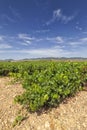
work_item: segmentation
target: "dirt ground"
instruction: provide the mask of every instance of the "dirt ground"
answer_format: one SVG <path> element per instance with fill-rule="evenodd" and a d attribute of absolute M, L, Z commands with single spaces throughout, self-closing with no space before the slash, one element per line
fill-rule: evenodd
<path fill-rule="evenodd" d="M 87 130 L 87 91 L 82 91 L 75 95 L 77 96 L 70 98 L 67 102 L 60 104 L 60 106 L 51 110 L 50 111 L 41 113 L 42 114 L 32 113 L 32 114 L 28 112 L 19 105 L 14 103 L 14 97 L 17 95 L 22 93 L 23 91 L 22 86 L 19 84 L 12 84 L 10 83 L 10 79 L 6 77 L 7 78 L 0 78 L 0 130 Z M 23 115 L 21 116 L 25 117 L 23 121 L 18 124 L 14 127 L 13 126 L 15 119 L 20 115 Z"/>

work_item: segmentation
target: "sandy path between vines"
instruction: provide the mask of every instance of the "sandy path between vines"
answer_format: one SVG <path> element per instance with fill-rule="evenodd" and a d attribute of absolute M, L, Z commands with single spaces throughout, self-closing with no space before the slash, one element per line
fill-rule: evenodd
<path fill-rule="evenodd" d="M 83 91 L 79 92 L 76 96 L 68 100 L 67 103 L 63 103 L 57 108 L 55 108 L 46 113 L 45 112 L 39 115 L 36 114 L 38 113 L 33 113 L 31 114 L 27 112 L 25 111 L 27 110 L 22 110 L 22 107 L 18 104 L 14 104 L 14 97 L 19 94 L 23 92 L 21 85 L 17 84 L 9 84 L 9 78 L 0 78 L 0 130 L 87 130 L 87 91 Z M 15 127 L 12 127 L 12 125 L 15 119 L 19 113 L 23 115 L 24 116 L 26 115 L 27 118 L 23 121 L 22 121 L 20 125 L 16 125 Z"/>

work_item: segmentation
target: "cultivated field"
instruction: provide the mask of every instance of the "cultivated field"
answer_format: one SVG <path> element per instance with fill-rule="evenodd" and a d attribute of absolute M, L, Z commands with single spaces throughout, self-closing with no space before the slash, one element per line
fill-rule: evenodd
<path fill-rule="evenodd" d="M 62 61 L 64 62 L 50 61 L 31 61 L 29 62 L 0 62 L 0 99 L 0 130 L 42 130 L 86 130 L 87 126 L 87 90 L 86 86 L 87 78 L 87 62 L 76 62 L 78 61 L 73 62 L 67 61 L 69 62 Z"/>

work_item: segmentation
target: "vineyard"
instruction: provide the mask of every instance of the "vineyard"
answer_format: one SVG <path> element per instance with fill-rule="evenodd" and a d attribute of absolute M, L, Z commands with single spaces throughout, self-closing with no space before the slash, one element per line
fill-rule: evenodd
<path fill-rule="evenodd" d="M 17 61 L 19 62 L 0 62 L 0 76 L 2 77 L 6 76 L 11 77 L 13 78 L 15 82 L 20 82 L 22 85 L 25 91 L 24 92 L 22 95 L 19 95 L 14 98 L 14 101 L 19 103 L 25 107 L 27 109 L 32 112 L 42 110 L 40 109 L 48 108 L 57 107 L 63 100 L 67 98 L 75 95 L 75 93 L 83 89 L 84 85 L 87 81 L 87 62 L 81 62 L 59 61 L 25 61 L 21 62 Z"/>

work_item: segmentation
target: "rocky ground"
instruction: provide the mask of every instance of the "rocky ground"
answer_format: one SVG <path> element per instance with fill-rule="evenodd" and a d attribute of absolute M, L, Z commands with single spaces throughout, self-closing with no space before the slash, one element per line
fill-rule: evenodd
<path fill-rule="evenodd" d="M 65 102 L 61 104 L 60 105 L 60 106 L 49 111 L 41 113 L 30 113 L 28 112 L 19 105 L 14 103 L 14 97 L 17 95 L 22 93 L 23 91 L 22 86 L 19 84 L 11 84 L 10 79 L 6 77 L 7 78 L 0 78 L 0 130 L 87 130 L 87 91 L 82 91 L 77 94 L 76 95 L 76 96 L 69 99 Z M 20 116 L 21 118 L 18 117 Z"/>

